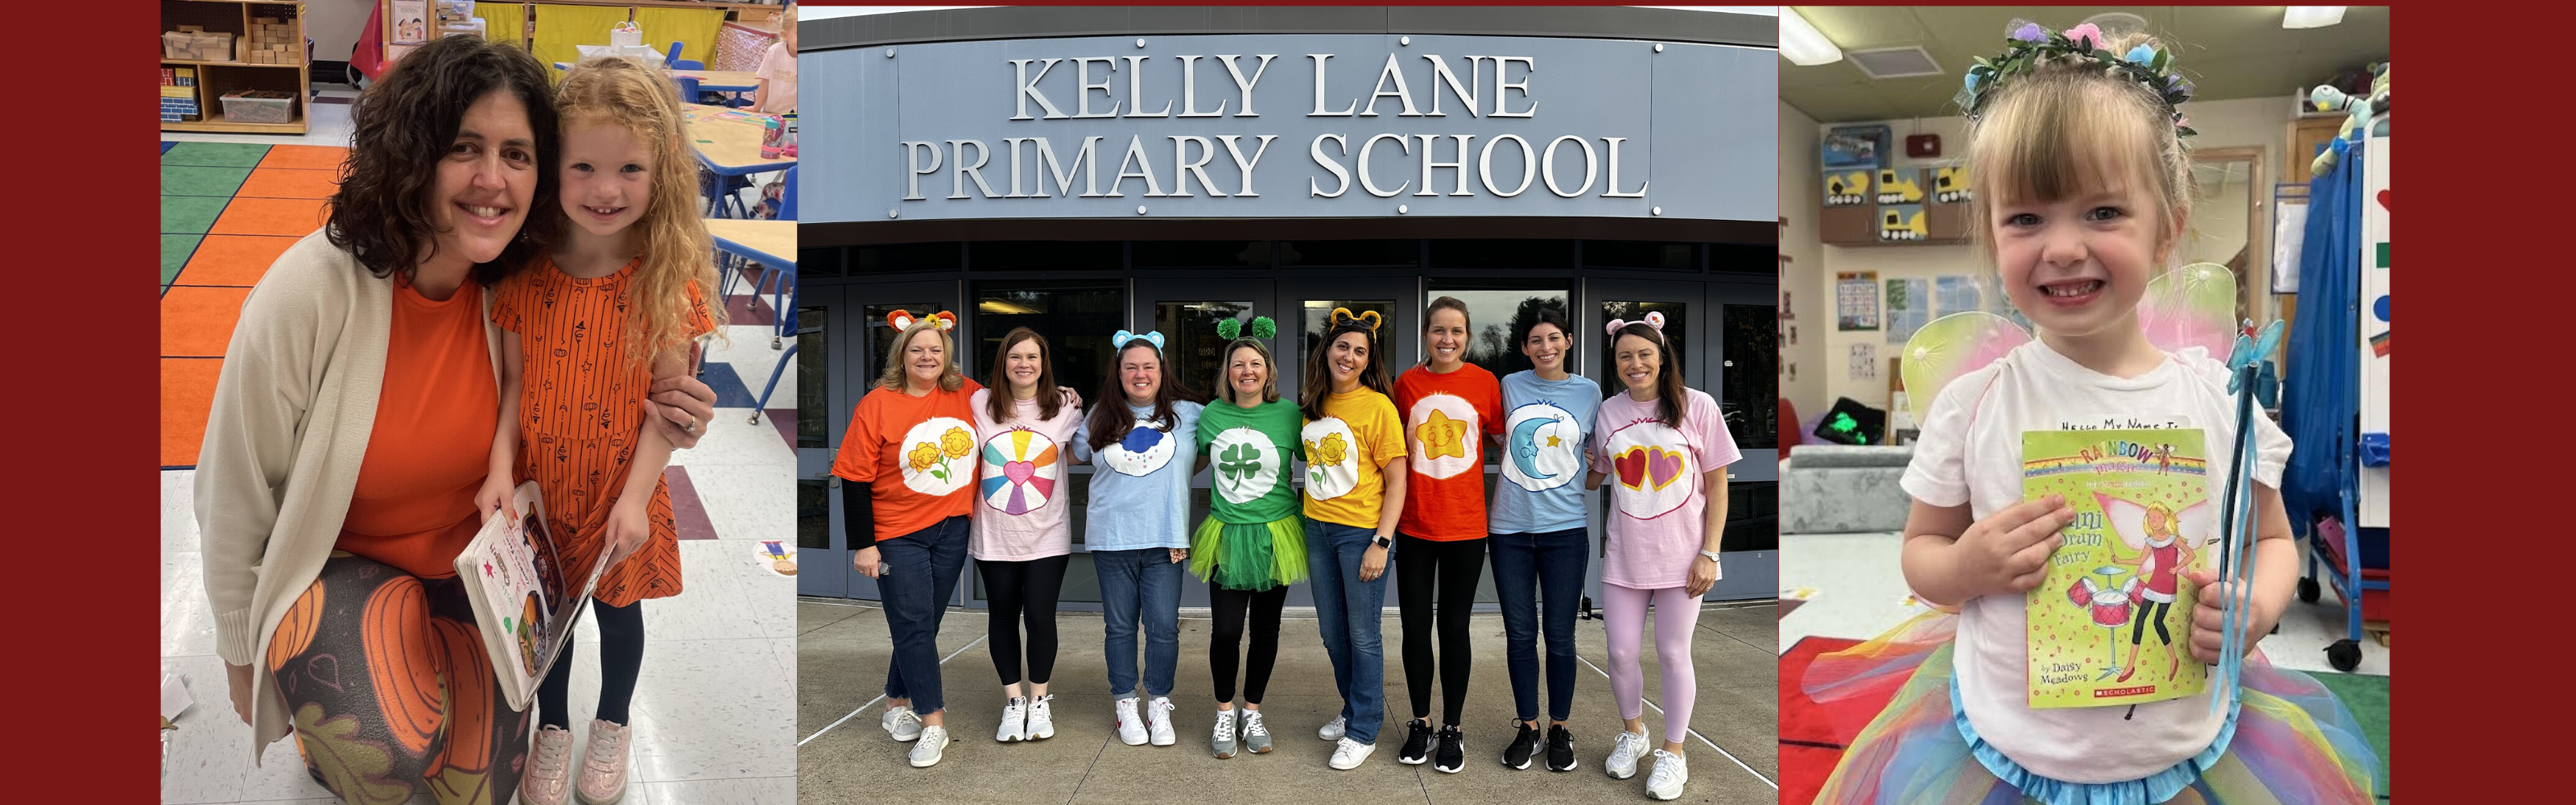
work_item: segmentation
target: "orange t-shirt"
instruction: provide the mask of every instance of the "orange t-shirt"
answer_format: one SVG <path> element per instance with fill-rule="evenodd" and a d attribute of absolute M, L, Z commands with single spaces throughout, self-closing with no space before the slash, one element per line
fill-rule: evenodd
<path fill-rule="evenodd" d="M 517 479 L 538 482 L 552 533 L 565 540 L 571 567 L 587 567 L 606 546 L 605 531 L 612 508 L 622 494 L 645 423 L 641 405 L 652 380 L 650 362 L 627 356 L 626 327 L 634 276 L 641 262 L 632 260 L 609 276 L 574 278 L 545 258 L 500 286 L 492 317 L 498 325 L 521 336 L 522 361 Z M 651 534 L 642 547 L 603 575 L 593 596 L 611 606 L 623 606 L 644 598 L 666 597 L 683 591 L 675 522 L 666 487 L 658 482 L 646 507 Z M 695 283 L 685 286 L 690 305 L 686 336 L 693 338 L 712 332 L 713 318 Z"/>
<path fill-rule="evenodd" d="M 975 424 L 971 396 L 983 387 L 969 378 L 957 392 L 935 388 L 926 396 L 915 398 L 899 388 L 879 388 L 864 395 L 837 452 L 832 473 L 846 481 L 871 484 L 875 537 L 881 541 L 923 530 L 950 516 L 970 515 L 977 470 Z"/>
<path fill-rule="evenodd" d="M 453 560 L 481 528 L 473 500 L 487 474 L 491 443 L 498 416 L 498 390 L 482 316 L 482 289 L 469 278 L 444 302 L 425 299 L 405 278 L 396 280 L 383 382 L 365 455 L 336 547 L 426 579 L 454 576 Z"/>
<path fill-rule="evenodd" d="M 1447 374 L 1434 374 L 1425 365 L 1401 373 L 1394 386 L 1397 409 L 1404 421 L 1405 438 L 1409 452 L 1406 505 L 1398 524 L 1399 532 L 1432 541 L 1452 541 L 1487 537 L 1487 516 L 1484 472 L 1486 436 L 1502 434 L 1502 399 L 1499 381 L 1487 370 L 1474 364 L 1466 364 Z"/>

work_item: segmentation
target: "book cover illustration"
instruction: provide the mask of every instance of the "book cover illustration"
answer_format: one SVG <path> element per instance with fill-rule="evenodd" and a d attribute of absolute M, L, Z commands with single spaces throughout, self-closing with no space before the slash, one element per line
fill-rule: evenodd
<path fill-rule="evenodd" d="M 515 491 L 513 505 L 519 517 L 491 517 L 455 561 L 457 572 L 473 579 L 466 590 L 502 688 L 513 709 L 522 709 L 567 641 L 608 561 L 604 550 L 588 568 L 567 568 L 567 559 L 546 524 L 541 497 L 535 482 L 526 482 Z"/>
<path fill-rule="evenodd" d="M 2043 583 L 2026 594 L 2029 707 L 2040 708 L 2128 705 L 2196 695 L 2206 688 L 2207 667 L 2190 659 L 2186 635 L 2195 591 L 2181 571 L 2209 565 L 2206 547 L 2217 535 L 2217 508 L 2210 496 L 2205 432 L 2197 429 L 2108 429 L 2025 432 L 2023 436 L 2024 499 L 2061 495 L 2076 517 L 2061 533 L 2064 542 L 2050 558 Z"/>

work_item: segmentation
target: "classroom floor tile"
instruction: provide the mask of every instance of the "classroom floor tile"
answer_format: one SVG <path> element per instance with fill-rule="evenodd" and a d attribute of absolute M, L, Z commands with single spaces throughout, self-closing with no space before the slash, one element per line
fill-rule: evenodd
<path fill-rule="evenodd" d="M 203 236 L 191 234 L 163 234 L 161 238 L 161 285 L 169 285 L 191 259 Z"/>
<path fill-rule="evenodd" d="M 241 197 L 304 198 L 316 199 L 325 198 L 337 190 L 338 172 L 334 170 L 276 168 L 265 167 L 251 172 L 236 192 Z"/>
<path fill-rule="evenodd" d="M 248 168 L 226 167 L 178 166 L 165 164 L 161 169 L 160 192 L 166 196 L 213 196 L 226 197 L 234 195 L 251 172 Z"/>
<path fill-rule="evenodd" d="M 260 235 L 209 235 L 195 245 L 194 256 L 188 259 L 183 270 L 179 272 L 176 284 L 192 286 L 229 286 L 246 287 L 254 285 L 281 253 L 301 239 L 296 237 Z"/>
<path fill-rule="evenodd" d="M 183 287 L 172 287 L 160 300 L 161 354 L 168 357 L 218 357 L 224 355 L 244 300 L 250 291 L 246 288 Z"/>
<path fill-rule="evenodd" d="M 160 362 L 160 465 L 164 467 L 195 465 L 210 406 L 211 395 L 222 366 L 222 359 L 164 358 Z"/>
<path fill-rule="evenodd" d="M 262 168 L 315 169 L 337 171 L 347 156 L 347 148 L 333 146 L 279 145 L 270 148 L 258 165 Z"/>
<path fill-rule="evenodd" d="M 248 168 L 258 165 L 272 146 L 240 143 L 177 142 L 166 144 L 160 160 L 163 165 L 219 166 Z"/>
<path fill-rule="evenodd" d="M 161 199 L 161 232 L 165 234 L 205 234 L 226 208 L 230 199 L 218 197 L 184 196 L 163 195 Z"/>
<path fill-rule="evenodd" d="M 317 199 L 256 198 L 236 197 L 207 231 L 216 234 L 279 235 L 304 236 L 321 227 L 325 219 L 323 202 Z"/>

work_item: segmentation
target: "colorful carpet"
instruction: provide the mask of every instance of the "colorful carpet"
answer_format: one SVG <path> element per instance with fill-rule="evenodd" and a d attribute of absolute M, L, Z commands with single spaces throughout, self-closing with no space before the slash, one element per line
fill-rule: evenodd
<path fill-rule="evenodd" d="M 164 142 L 161 149 L 161 258 L 160 262 L 161 396 L 160 464 L 165 468 L 185 468 L 195 463 L 211 393 L 244 298 L 279 254 L 323 223 L 324 200 L 334 191 L 346 149 L 337 147 L 186 142 Z"/>

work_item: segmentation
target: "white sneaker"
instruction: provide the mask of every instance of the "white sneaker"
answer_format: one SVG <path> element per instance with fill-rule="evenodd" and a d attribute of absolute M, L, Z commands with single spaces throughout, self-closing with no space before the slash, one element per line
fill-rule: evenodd
<path fill-rule="evenodd" d="M 1649 747 L 1644 733 L 1622 731 L 1614 740 L 1614 746 L 1605 763 L 1605 770 L 1610 777 L 1623 780 L 1633 777 L 1638 762 L 1647 752 Z"/>
<path fill-rule="evenodd" d="M 1229 759 L 1236 754 L 1238 743 L 1235 728 L 1236 711 L 1229 709 L 1217 711 L 1214 721 L 1211 746 L 1213 756 L 1218 759 Z"/>
<path fill-rule="evenodd" d="M 923 768 L 935 765 L 942 759 L 943 753 L 950 740 L 944 726 L 922 726 L 918 734 L 916 744 L 910 755 L 910 766 L 917 768 Z"/>
<path fill-rule="evenodd" d="M 1027 740 L 1040 740 L 1052 737 L 1055 731 L 1052 723 L 1050 703 L 1053 696 L 1049 694 L 1041 696 L 1029 702 L 1026 717 L 1025 735 Z"/>
<path fill-rule="evenodd" d="M 881 725 L 896 741 L 909 742 L 919 738 L 924 728 L 918 715 L 907 706 L 901 707 L 888 707 L 881 719 Z"/>
<path fill-rule="evenodd" d="M 1346 721 L 1344 717 L 1338 716 L 1318 730 L 1318 738 L 1327 741 L 1335 741 L 1343 738 L 1346 731 Z"/>
<path fill-rule="evenodd" d="M 1171 723 L 1169 714 L 1176 706 L 1165 697 L 1156 697 L 1145 707 L 1145 714 L 1149 723 L 1151 744 L 1158 746 L 1170 746 L 1176 742 L 1176 736 Z"/>
<path fill-rule="evenodd" d="M 1020 697 L 1010 697 L 1006 703 L 996 735 L 997 742 L 1011 742 L 1027 740 L 1026 698 Z"/>
<path fill-rule="evenodd" d="M 1673 800 L 1681 795 L 1688 777 L 1686 763 L 1682 757 L 1658 748 L 1652 751 L 1653 769 L 1647 788 L 1648 795 L 1655 800 Z"/>
<path fill-rule="evenodd" d="M 1374 744 L 1361 744 L 1348 738 L 1339 738 L 1337 748 L 1329 760 L 1329 767 L 1336 770 L 1348 770 L 1359 767 L 1374 750 Z"/>
<path fill-rule="evenodd" d="M 1148 739 L 1148 729 L 1138 714 L 1138 698 L 1129 697 L 1116 700 L 1115 707 L 1116 727 L 1121 741 L 1128 745 L 1144 745 Z"/>

